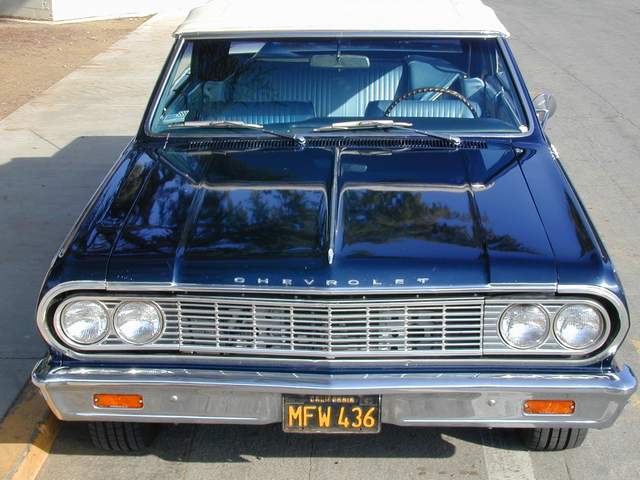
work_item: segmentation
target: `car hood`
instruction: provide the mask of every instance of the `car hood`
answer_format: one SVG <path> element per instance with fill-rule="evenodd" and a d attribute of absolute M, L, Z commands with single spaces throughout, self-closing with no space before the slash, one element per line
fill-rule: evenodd
<path fill-rule="evenodd" d="M 495 284 L 554 284 L 557 280 L 554 255 L 522 169 L 517 152 L 507 142 L 456 149 L 425 149 L 383 150 L 319 148 L 226 152 L 141 149 L 123 173 L 109 212 L 96 225 L 86 250 L 109 250 L 106 280 L 110 282 L 143 282 L 266 288 L 396 288 L 477 287 Z"/>

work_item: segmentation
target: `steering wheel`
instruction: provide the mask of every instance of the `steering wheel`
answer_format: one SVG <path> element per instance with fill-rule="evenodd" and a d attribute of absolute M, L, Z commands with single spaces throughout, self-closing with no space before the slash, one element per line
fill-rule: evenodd
<path fill-rule="evenodd" d="M 463 95 L 451 89 L 440 87 L 421 87 L 409 91 L 396 99 L 388 106 L 383 115 L 387 118 L 393 110 L 403 101 L 418 94 L 427 93 L 437 93 L 449 95 L 462 102 L 465 106 L 472 114 L 474 118 L 478 118 L 477 112 L 468 99 Z"/>

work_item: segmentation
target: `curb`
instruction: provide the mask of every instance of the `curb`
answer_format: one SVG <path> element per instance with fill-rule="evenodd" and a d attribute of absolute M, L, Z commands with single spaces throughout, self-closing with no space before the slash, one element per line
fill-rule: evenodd
<path fill-rule="evenodd" d="M 29 381 L 25 386 L 12 406 L 0 424 L 0 480 L 28 480 L 35 479 L 47 458 L 59 430 L 60 422 L 53 416 L 37 388 Z"/>

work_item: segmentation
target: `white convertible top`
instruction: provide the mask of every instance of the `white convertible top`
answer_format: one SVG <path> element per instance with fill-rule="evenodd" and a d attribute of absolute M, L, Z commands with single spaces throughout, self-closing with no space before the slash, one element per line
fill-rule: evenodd
<path fill-rule="evenodd" d="M 350 36 L 397 36 L 486 37 L 509 36 L 508 32 L 492 10 L 480 0 L 214 0 L 191 11 L 182 25 L 176 30 L 175 35 L 190 37 L 230 37 L 234 38 L 268 36 Z"/>

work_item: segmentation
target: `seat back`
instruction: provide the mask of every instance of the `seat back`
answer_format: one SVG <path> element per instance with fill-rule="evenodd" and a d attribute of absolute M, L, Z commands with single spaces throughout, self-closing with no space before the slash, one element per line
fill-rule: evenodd
<path fill-rule="evenodd" d="M 307 63 L 254 61 L 229 80 L 229 99 L 234 102 L 310 102 L 314 106 L 315 114 L 319 117 L 362 117 L 368 104 L 375 100 L 391 100 L 397 96 L 402 77 L 403 65 L 380 62 L 372 62 L 370 68 L 360 69 L 342 69 L 314 68 Z"/>
<path fill-rule="evenodd" d="M 455 68 L 448 62 L 441 59 L 414 55 L 407 58 L 408 81 L 408 91 L 425 87 L 432 87 L 451 88 L 454 83 L 462 77 L 461 71 Z M 437 98 L 439 94 L 430 92 L 424 94 L 416 95 L 413 100 L 433 100 Z"/>

